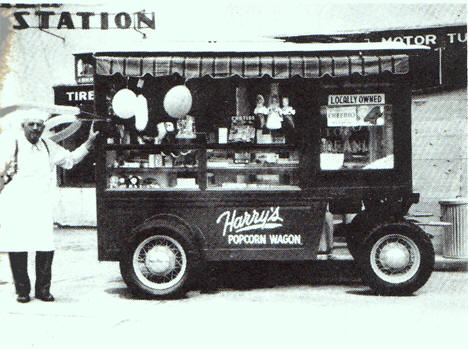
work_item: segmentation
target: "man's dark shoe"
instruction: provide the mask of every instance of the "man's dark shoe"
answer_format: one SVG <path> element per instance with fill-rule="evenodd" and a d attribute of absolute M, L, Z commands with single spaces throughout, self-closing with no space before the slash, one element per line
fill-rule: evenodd
<path fill-rule="evenodd" d="M 17 302 L 22 303 L 26 303 L 30 301 L 31 300 L 29 295 L 19 295 L 17 298 Z"/>
<path fill-rule="evenodd" d="M 40 295 L 36 295 L 35 298 L 39 299 L 46 302 L 51 302 L 55 301 L 55 299 L 52 295 L 52 294 L 48 293 L 50 294 Z"/>

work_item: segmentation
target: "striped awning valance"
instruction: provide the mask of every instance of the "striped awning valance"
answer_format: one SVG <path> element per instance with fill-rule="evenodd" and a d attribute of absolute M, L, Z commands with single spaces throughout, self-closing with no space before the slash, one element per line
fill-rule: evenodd
<path fill-rule="evenodd" d="M 332 56 L 328 57 L 318 56 L 302 56 L 298 55 L 284 56 L 265 55 L 259 56 L 223 56 L 219 57 L 205 56 L 184 56 L 180 55 L 149 57 L 122 57 L 96 56 L 96 74 L 101 75 L 108 75 L 119 74 L 132 77 L 141 77 L 147 74 L 157 77 L 177 74 L 186 79 L 197 78 L 208 76 L 215 78 L 224 78 L 237 75 L 243 78 L 259 78 L 266 75 L 278 79 L 285 79 L 297 76 L 304 78 L 318 78 L 328 75 L 334 77 L 345 77 L 356 73 L 362 75 L 374 75 L 387 71 L 394 74 L 406 74 L 409 70 L 409 59 L 407 55 L 399 54 L 400 55 L 364 56 Z"/>

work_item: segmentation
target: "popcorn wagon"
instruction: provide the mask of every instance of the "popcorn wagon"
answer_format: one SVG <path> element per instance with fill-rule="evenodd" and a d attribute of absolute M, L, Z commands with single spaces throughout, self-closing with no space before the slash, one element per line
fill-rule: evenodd
<path fill-rule="evenodd" d="M 397 295 L 413 293 L 426 283 L 434 267 L 434 250 L 428 235 L 418 226 L 404 218 L 409 209 L 420 197 L 412 190 L 411 117 L 411 73 L 426 47 L 389 43 L 289 44 L 285 43 L 243 45 L 212 43 L 193 47 L 158 47 L 152 52 L 97 52 L 88 54 L 88 68 L 93 70 L 95 109 L 101 133 L 96 150 L 98 241 L 98 256 L 100 261 L 118 261 L 123 279 L 131 290 L 140 294 L 162 298 L 180 296 L 192 286 L 194 280 L 202 280 L 207 263 L 226 261 L 310 261 L 330 252 L 333 232 L 343 235 L 366 284 L 378 294 Z M 332 226 L 342 216 L 352 218 Z"/>

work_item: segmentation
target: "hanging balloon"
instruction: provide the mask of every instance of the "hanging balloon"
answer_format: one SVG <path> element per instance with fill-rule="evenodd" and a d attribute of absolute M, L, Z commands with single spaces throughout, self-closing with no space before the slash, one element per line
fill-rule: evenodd
<path fill-rule="evenodd" d="M 138 95 L 136 100 L 135 117 L 135 126 L 138 131 L 142 131 L 146 128 L 148 121 L 148 109 L 147 102 L 146 98 L 142 95 Z"/>
<path fill-rule="evenodd" d="M 114 96 L 112 100 L 112 107 L 115 114 L 121 118 L 126 119 L 133 117 L 135 114 L 135 110 L 137 98 L 134 92 L 128 89 L 120 89 Z"/>
<path fill-rule="evenodd" d="M 179 85 L 170 89 L 165 95 L 163 103 L 165 111 L 173 118 L 181 118 L 188 114 L 191 108 L 192 104 L 192 96 L 189 89 L 183 85 Z"/>

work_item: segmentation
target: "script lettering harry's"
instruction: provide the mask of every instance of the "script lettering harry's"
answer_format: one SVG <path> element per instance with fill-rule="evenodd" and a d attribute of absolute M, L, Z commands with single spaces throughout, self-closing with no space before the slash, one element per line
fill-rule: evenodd
<path fill-rule="evenodd" d="M 217 224 L 224 223 L 223 232 L 223 237 L 228 233 L 236 232 L 236 233 L 260 229 L 270 229 L 277 228 L 282 226 L 283 218 L 280 217 L 279 211 L 279 207 L 266 209 L 259 212 L 255 209 L 250 213 L 246 211 L 241 215 L 237 215 L 237 210 L 230 211 L 226 211 L 219 215 L 216 221 Z"/>

